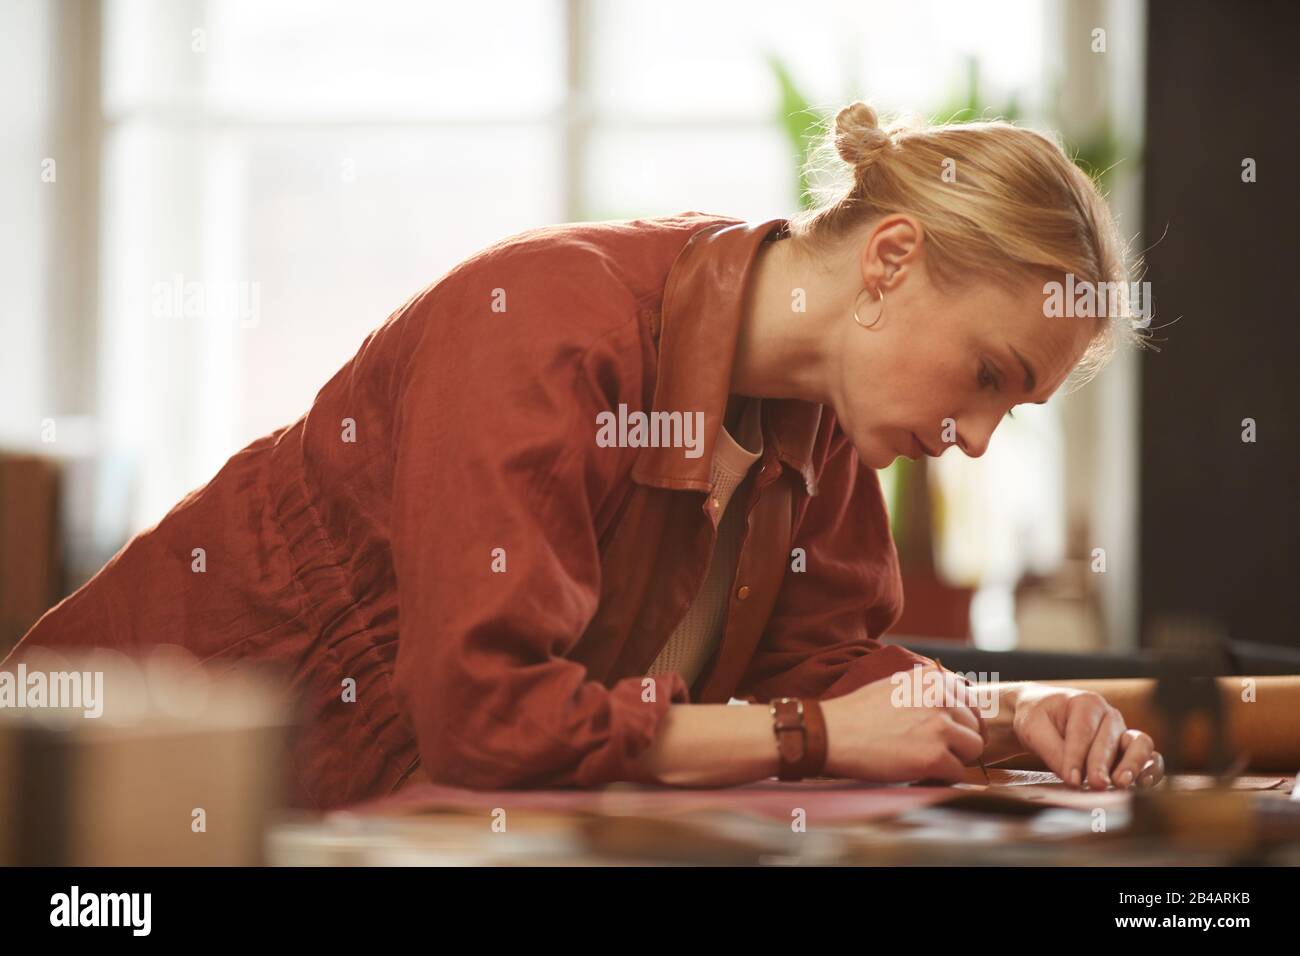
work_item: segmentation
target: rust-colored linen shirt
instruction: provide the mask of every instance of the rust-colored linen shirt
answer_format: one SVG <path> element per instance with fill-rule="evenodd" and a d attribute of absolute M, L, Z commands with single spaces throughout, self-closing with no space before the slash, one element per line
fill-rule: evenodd
<path fill-rule="evenodd" d="M 183 644 L 218 669 L 262 661 L 286 672 L 302 720 L 291 749 L 292 804 L 325 809 L 388 793 L 410 774 L 475 788 L 596 785 L 637 776 L 634 765 L 670 704 L 779 696 L 835 697 L 925 659 L 876 641 L 901 611 L 901 581 L 878 480 L 859 460 L 829 409 L 798 400 L 763 401 L 763 452 L 746 502 L 747 520 L 720 646 L 690 689 L 678 674 L 644 676 L 700 588 L 717 531 L 707 474 L 725 411 L 747 277 L 763 243 L 783 236 L 785 219 L 755 223 L 692 212 L 675 216 L 542 227 L 510 237 L 463 261 L 396 311 L 326 385 L 303 418 L 249 445 L 153 528 L 135 537 L 92 580 L 43 616 L 4 663 L 11 665 L 34 647 L 113 646 L 131 653 L 159 643 Z M 597 440 L 598 414 L 621 409 L 703 414 L 702 454 L 680 447 L 607 446 Z M 194 548 L 205 550 L 206 571 L 192 570 Z M 355 702 L 341 692 L 347 678 L 356 680 Z"/>

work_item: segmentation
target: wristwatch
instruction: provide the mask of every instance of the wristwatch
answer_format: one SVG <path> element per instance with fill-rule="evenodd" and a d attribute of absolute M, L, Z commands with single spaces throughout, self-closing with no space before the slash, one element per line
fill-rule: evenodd
<path fill-rule="evenodd" d="M 827 732 L 820 704 L 816 699 L 778 698 L 770 702 L 779 759 L 779 779 L 784 780 L 798 780 L 821 775 L 824 769 L 827 755 Z"/>

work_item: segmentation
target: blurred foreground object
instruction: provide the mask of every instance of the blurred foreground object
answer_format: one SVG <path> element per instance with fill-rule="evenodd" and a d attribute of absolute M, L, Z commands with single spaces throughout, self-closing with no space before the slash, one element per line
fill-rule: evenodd
<path fill-rule="evenodd" d="M 0 658 L 16 643 L 46 610 L 58 602 L 62 595 L 62 570 L 59 523 L 60 469 L 57 463 L 38 456 L 3 452 L 0 456 Z"/>
<path fill-rule="evenodd" d="M 146 659 L 132 660 L 117 652 L 95 651 L 73 659 L 38 651 L 0 673 L 0 862 L 9 865 L 249 865 L 262 863 L 265 826 L 282 790 L 286 717 L 268 679 L 240 674 L 212 675 L 179 648 L 165 647 Z"/>

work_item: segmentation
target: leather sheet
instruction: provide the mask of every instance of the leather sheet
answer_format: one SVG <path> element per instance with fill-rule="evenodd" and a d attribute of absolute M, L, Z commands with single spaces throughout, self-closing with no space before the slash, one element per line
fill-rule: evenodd
<path fill-rule="evenodd" d="M 669 816 L 707 812 L 741 813 L 789 823 L 794 808 L 804 808 L 808 817 L 828 824 L 889 818 L 954 798 L 960 791 L 948 786 L 869 785 L 857 781 L 829 779 L 787 783 L 773 779 L 740 786 L 714 789 L 691 789 L 618 784 L 598 790 L 477 791 L 424 783 L 415 784 L 391 796 L 355 806 L 348 812 L 360 814 L 413 814 L 435 812 L 452 812 L 489 815 L 498 807 L 508 812 L 551 813 L 602 816 Z"/>

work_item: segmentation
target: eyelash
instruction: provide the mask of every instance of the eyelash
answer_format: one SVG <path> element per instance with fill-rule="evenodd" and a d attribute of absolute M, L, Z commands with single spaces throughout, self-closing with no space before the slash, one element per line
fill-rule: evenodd
<path fill-rule="evenodd" d="M 979 373 L 977 377 L 977 382 L 981 388 L 992 385 L 1000 391 L 1000 380 L 990 370 L 986 362 L 982 362 Z M 1014 416 L 1013 411 L 1009 409 L 1007 413 L 1007 417 L 1014 420 Z"/>

